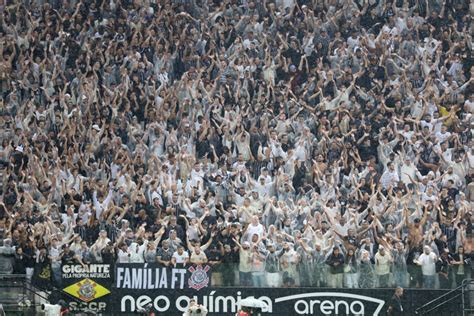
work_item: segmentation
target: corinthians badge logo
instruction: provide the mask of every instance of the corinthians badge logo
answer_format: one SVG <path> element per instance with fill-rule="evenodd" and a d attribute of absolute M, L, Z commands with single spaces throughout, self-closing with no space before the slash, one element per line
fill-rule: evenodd
<path fill-rule="evenodd" d="M 195 269 L 192 265 L 188 270 L 192 273 L 188 281 L 189 288 L 192 288 L 198 290 L 208 286 L 209 282 L 209 278 L 207 274 L 208 270 L 209 272 L 210 267 L 206 265 L 204 268 L 200 265 L 197 265 Z"/>
<path fill-rule="evenodd" d="M 91 283 L 90 280 L 85 280 L 80 286 L 78 293 L 80 297 L 83 301 L 88 301 L 94 298 L 96 293 L 96 290 L 93 288 L 97 285 Z"/>

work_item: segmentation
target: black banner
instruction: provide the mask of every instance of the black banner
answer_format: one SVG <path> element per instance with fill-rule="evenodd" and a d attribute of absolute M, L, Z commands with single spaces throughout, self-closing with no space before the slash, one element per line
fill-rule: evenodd
<path fill-rule="evenodd" d="M 117 289 L 113 296 L 116 297 L 113 314 L 119 315 L 130 315 L 144 309 L 148 305 L 152 304 L 152 310 L 159 315 L 183 315 L 191 298 L 196 299 L 198 303 L 206 306 L 209 315 L 234 315 L 239 309 L 241 300 L 251 297 L 256 298 L 266 303 L 268 309 L 263 311 L 263 315 L 373 315 L 378 316 L 387 315 L 388 304 L 394 293 L 394 289 L 329 289 L 307 288 L 208 288 L 198 292 L 187 290 L 180 291 L 166 290 L 155 290 L 136 292 Z M 448 291 L 442 290 L 406 290 L 402 302 L 406 315 L 415 315 L 415 309 Z M 459 311 L 460 306 L 454 306 L 452 310 Z M 455 312 L 450 315 L 457 315 Z"/>
<path fill-rule="evenodd" d="M 211 287 L 210 283 L 212 272 L 208 265 L 195 265 L 184 268 L 164 268 L 156 264 L 118 264 L 114 267 L 104 264 L 91 264 L 86 266 L 76 265 L 62 265 L 63 298 L 68 302 L 73 311 L 83 311 L 113 315 L 133 315 L 141 312 L 149 307 L 158 315 L 183 315 L 186 311 L 191 298 L 208 309 L 208 315 L 234 315 L 239 309 L 241 300 L 251 297 L 265 302 L 268 307 L 263 314 L 268 315 L 386 315 L 389 302 L 394 293 L 394 289 L 345 289 L 311 288 L 225 288 Z M 406 315 L 414 315 L 417 308 L 448 291 L 444 290 L 430 290 L 407 289 L 402 300 Z M 450 315 L 455 315 L 461 308 L 455 304 L 449 304 L 453 311 Z"/>
<path fill-rule="evenodd" d="M 117 264 L 115 271 L 115 278 L 114 287 L 118 289 L 135 290 L 177 289 L 181 290 L 186 289 L 193 289 L 198 291 L 211 285 L 210 283 L 211 277 L 211 268 L 207 265 L 192 265 L 186 268 L 169 268 L 163 267 L 157 264 Z"/>
<path fill-rule="evenodd" d="M 61 272 L 63 297 L 69 304 L 70 308 L 74 311 L 104 312 L 112 309 L 109 303 L 113 292 L 112 288 L 113 268 L 108 264 L 91 264 L 83 266 L 79 264 L 67 264 L 61 266 Z"/>

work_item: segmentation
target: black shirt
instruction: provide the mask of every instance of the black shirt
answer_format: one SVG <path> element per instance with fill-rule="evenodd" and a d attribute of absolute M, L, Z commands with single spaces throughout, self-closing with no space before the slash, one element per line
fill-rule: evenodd
<path fill-rule="evenodd" d="M 74 251 L 70 250 L 65 250 L 63 255 L 62 258 L 62 264 L 72 264 L 76 262 L 75 255 Z"/>
<path fill-rule="evenodd" d="M 208 261 L 213 261 L 220 262 L 222 257 L 220 251 L 217 247 L 212 247 L 205 252 L 208 259 Z"/>
<path fill-rule="evenodd" d="M 400 315 L 404 315 L 404 310 L 401 298 L 396 295 L 393 295 L 391 299 L 389 304 L 389 308 L 391 308 L 391 313 L 388 314 L 392 316 Z"/>
<path fill-rule="evenodd" d="M 333 252 L 326 261 L 326 265 L 327 263 L 330 267 L 330 270 L 331 274 L 338 274 L 343 273 L 344 261 L 344 256 L 340 253 L 337 255 L 336 256 Z"/>

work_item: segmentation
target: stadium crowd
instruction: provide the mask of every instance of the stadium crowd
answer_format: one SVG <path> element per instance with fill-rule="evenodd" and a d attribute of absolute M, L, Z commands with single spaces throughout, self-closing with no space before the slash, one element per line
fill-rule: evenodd
<path fill-rule="evenodd" d="M 0 16 L 0 84 L 1 134 L 0 273 L 34 274 L 35 268 L 49 266 L 53 282 L 59 285 L 61 263 L 155 263 L 169 267 L 206 263 L 212 267 L 213 285 L 233 286 L 401 287 L 453 287 L 471 274 L 474 155 L 474 71 L 472 53 L 472 4 L 462 0 L 258 0 L 170 1 L 148 0 L 7 0 Z"/>

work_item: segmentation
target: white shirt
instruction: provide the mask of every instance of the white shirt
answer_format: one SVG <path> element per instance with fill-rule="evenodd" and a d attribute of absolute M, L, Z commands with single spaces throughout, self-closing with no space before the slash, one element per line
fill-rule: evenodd
<path fill-rule="evenodd" d="M 452 162 L 453 151 L 455 151 L 451 148 L 449 148 L 447 149 L 442 152 L 442 155 L 445 161 L 448 163 Z M 440 150 L 441 150 L 440 146 L 439 149 Z"/>
<path fill-rule="evenodd" d="M 429 200 L 433 202 L 434 203 L 436 203 L 437 199 L 438 199 L 436 193 L 434 192 L 431 194 L 429 196 L 427 192 L 424 192 L 421 197 L 423 202 L 424 203 Z"/>
<path fill-rule="evenodd" d="M 57 263 L 60 262 L 59 256 L 61 251 L 60 250 L 59 245 L 57 248 L 53 247 L 51 247 L 49 251 L 49 255 L 51 256 L 51 260 L 53 263 Z"/>
<path fill-rule="evenodd" d="M 252 224 L 249 225 L 247 230 L 249 238 L 250 238 L 255 234 L 256 234 L 260 237 L 262 236 L 264 232 L 264 228 L 262 224 L 261 225 L 260 223 L 255 226 L 256 225 Z"/>
<path fill-rule="evenodd" d="M 255 183 L 255 189 L 258 193 L 261 198 L 265 198 L 270 196 L 272 190 L 273 184 L 273 182 L 269 183 L 261 184 L 259 180 L 258 182 Z"/>
<path fill-rule="evenodd" d="M 379 251 L 375 256 L 376 265 L 375 266 L 375 270 L 377 275 L 384 275 L 390 273 L 390 266 L 391 258 L 390 254 L 386 252 L 383 256 Z"/>
<path fill-rule="evenodd" d="M 69 226 L 71 226 L 76 223 L 75 222 L 77 218 L 77 214 L 74 214 L 73 212 L 72 216 L 70 216 L 66 214 L 61 214 L 62 224 L 68 227 Z"/>
<path fill-rule="evenodd" d="M 459 177 L 459 181 L 465 181 L 463 180 L 467 174 L 468 171 L 467 168 L 473 168 L 474 166 L 474 161 L 472 166 L 471 167 L 468 163 L 467 167 L 463 162 L 454 162 L 450 163 L 450 165 L 453 169 L 453 173 Z"/>
<path fill-rule="evenodd" d="M 82 176 L 78 175 L 75 177 L 71 174 L 68 179 L 67 182 L 67 187 L 70 188 L 74 188 L 78 193 L 80 190 L 80 184 L 81 180 L 85 177 L 80 177 Z"/>
<path fill-rule="evenodd" d="M 402 134 L 406 140 L 410 140 L 412 137 L 414 133 L 414 131 L 401 131 L 400 134 Z"/>
<path fill-rule="evenodd" d="M 187 251 L 185 251 L 180 255 L 176 250 L 171 257 L 175 258 L 177 264 L 182 264 L 186 262 L 186 259 L 189 259 L 189 255 Z"/>
<path fill-rule="evenodd" d="M 420 173 L 419 175 L 418 169 L 412 164 L 411 163 L 408 165 L 405 163 L 401 165 L 400 170 L 401 176 L 401 181 L 406 185 L 411 183 L 409 176 L 414 180 L 416 180 L 417 175 L 418 177 L 422 175 Z"/>
<path fill-rule="evenodd" d="M 94 206 L 96 209 L 96 218 L 100 218 L 100 216 L 105 209 L 107 209 L 108 206 L 112 199 L 113 195 L 113 191 L 114 190 L 110 189 L 108 194 L 104 201 L 101 204 L 97 198 L 97 193 L 95 190 L 93 193 L 93 200 Z"/>
<path fill-rule="evenodd" d="M 454 186 L 459 188 L 459 187 L 461 183 L 461 179 L 453 172 L 452 174 L 446 174 L 443 178 L 442 185 L 445 186 L 446 186 L 449 180 L 451 180 L 454 182 Z"/>
<path fill-rule="evenodd" d="M 421 102 L 422 101 L 416 101 L 413 105 L 411 109 L 411 116 L 414 117 L 419 117 L 423 112 L 423 106 Z"/>
<path fill-rule="evenodd" d="M 431 133 L 435 132 L 439 132 L 443 123 L 443 121 L 439 119 L 431 119 L 431 121 L 429 122 L 422 120 L 420 123 L 423 129 L 426 125 L 428 127 Z"/>
<path fill-rule="evenodd" d="M 439 142 L 440 143 L 444 142 L 447 139 L 451 136 L 451 133 L 449 132 L 442 133 L 441 131 L 439 132 L 437 132 L 436 135 L 435 135 Z"/>
<path fill-rule="evenodd" d="M 397 171 L 390 171 L 388 168 L 383 174 L 380 180 L 383 188 L 386 189 L 390 186 L 395 186 L 395 184 L 399 181 L 399 177 Z"/>
<path fill-rule="evenodd" d="M 436 274 L 435 264 L 437 260 L 437 257 L 435 253 L 431 252 L 428 256 L 424 253 L 419 256 L 418 261 L 422 268 L 422 274 L 428 276 L 432 276 Z"/>
<path fill-rule="evenodd" d="M 466 150 L 467 154 L 468 162 L 468 167 L 470 168 L 474 168 L 474 155 L 470 150 Z M 453 168 L 454 170 L 454 167 Z"/>
<path fill-rule="evenodd" d="M 304 144 L 298 144 L 295 149 L 295 155 L 298 160 L 302 162 L 303 162 L 306 160 L 307 156 L 307 152 L 305 147 Z"/>
<path fill-rule="evenodd" d="M 148 242 L 149 241 L 145 239 L 142 245 L 140 245 L 137 243 L 133 242 L 130 246 L 130 252 L 131 256 L 130 258 L 130 262 L 139 263 L 144 263 L 144 253 L 145 253 Z"/>
<path fill-rule="evenodd" d="M 338 233 L 344 236 L 347 235 L 348 230 L 350 227 L 349 223 L 346 223 L 343 227 L 338 221 L 336 224 L 335 222 L 334 228 Z"/>
<path fill-rule="evenodd" d="M 130 262 L 130 258 L 129 253 L 125 252 L 121 249 L 119 249 L 118 254 L 118 258 L 117 262 L 120 263 L 128 263 Z"/>
<path fill-rule="evenodd" d="M 466 100 L 464 104 L 464 109 L 465 107 L 466 112 L 470 112 L 470 113 L 474 114 L 474 102 L 469 101 L 471 100 Z"/>
<path fill-rule="evenodd" d="M 351 50 L 355 49 L 353 48 L 360 45 L 359 41 L 359 37 L 356 37 L 355 40 L 352 36 L 347 39 L 347 43 L 350 50 Z"/>
<path fill-rule="evenodd" d="M 424 120 L 423 120 L 419 122 L 421 123 L 420 124 L 422 128 L 428 127 L 430 131 L 431 132 L 432 132 L 433 126 L 434 125 L 430 122 L 428 122 Z"/>

